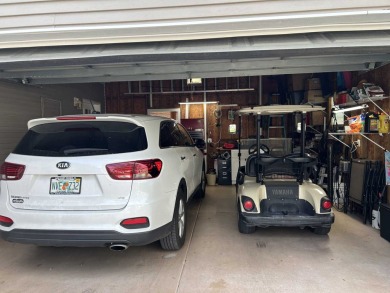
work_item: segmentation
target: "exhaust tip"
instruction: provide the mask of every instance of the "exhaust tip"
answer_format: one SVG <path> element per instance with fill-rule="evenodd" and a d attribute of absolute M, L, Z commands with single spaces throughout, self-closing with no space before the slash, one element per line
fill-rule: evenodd
<path fill-rule="evenodd" d="M 109 247 L 110 250 L 113 251 L 123 251 L 127 249 L 128 247 L 128 245 L 126 244 L 111 244 Z"/>

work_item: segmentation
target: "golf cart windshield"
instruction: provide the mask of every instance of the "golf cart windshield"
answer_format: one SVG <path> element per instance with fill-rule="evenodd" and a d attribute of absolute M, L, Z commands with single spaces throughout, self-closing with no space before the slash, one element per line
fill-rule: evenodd
<path fill-rule="evenodd" d="M 256 177 L 257 182 L 263 182 L 264 178 L 279 178 L 284 179 L 291 178 L 295 178 L 301 183 L 308 178 L 311 168 L 317 164 L 317 159 L 305 153 L 305 145 L 306 113 L 317 111 L 322 111 L 325 109 L 319 106 L 303 105 L 274 105 L 270 106 L 261 106 L 249 108 L 244 108 L 238 111 L 240 116 L 249 114 L 256 115 L 257 119 L 256 126 L 256 150 L 248 158 L 246 163 L 245 172 L 246 175 Z M 300 149 L 299 153 L 293 153 L 282 156 L 276 156 L 262 151 L 261 124 L 261 116 L 292 114 L 300 115 L 301 120 L 300 141 Z"/>

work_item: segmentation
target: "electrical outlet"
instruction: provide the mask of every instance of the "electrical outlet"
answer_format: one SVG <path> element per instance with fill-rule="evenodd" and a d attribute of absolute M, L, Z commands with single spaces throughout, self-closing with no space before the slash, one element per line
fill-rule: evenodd
<path fill-rule="evenodd" d="M 356 142 L 355 142 L 357 147 L 360 147 L 361 145 L 360 139 L 357 139 Z"/>

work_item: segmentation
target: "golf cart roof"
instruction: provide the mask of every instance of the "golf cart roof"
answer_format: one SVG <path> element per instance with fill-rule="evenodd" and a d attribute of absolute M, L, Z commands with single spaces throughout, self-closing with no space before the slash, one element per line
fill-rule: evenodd
<path fill-rule="evenodd" d="M 321 106 L 305 105 L 272 105 L 268 106 L 260 106 L 244 108 L 239 110 L 238 111 L 239 114 L 259 114 L 263 115 L 280 114 L 297 113 L 296 112 L 304 113 L 318 111 L 323 111 L 326 109 L 325 108 Z"/>

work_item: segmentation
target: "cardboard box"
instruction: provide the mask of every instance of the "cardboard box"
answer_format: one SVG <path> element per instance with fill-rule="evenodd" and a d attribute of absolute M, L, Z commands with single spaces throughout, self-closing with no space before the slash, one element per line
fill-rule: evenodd
<path fill-rule="evenodd" d="M 316 111 L 311 113 L 311 120 L 310 122 L 312 126 L 319 126 L 324 124 L 324 113 L 320 111 Z"/>
<path fill-rule="evenodd" d="M 321 82 L 319 78 L 311 78 L 306 80 L 306 84 L 305 88 L 307 91 L 310 90 L 321 90 Z"/>
<path fill-rule="evenodd" d="M 289 92 L 304 91 L 305 89 L 305 84 L 307 79 L 310 78 L 311 74 L 295 74 L 291 75 L 288 75 L 287 79 L 288 83 L 288 90 Z"/>
<path fill-rule="evenodd" d="M 322 95 L 322 90 L 309 90 L 305 92 L 305 101 L 311 103 L 324 103 L 326 102 Z"/>

